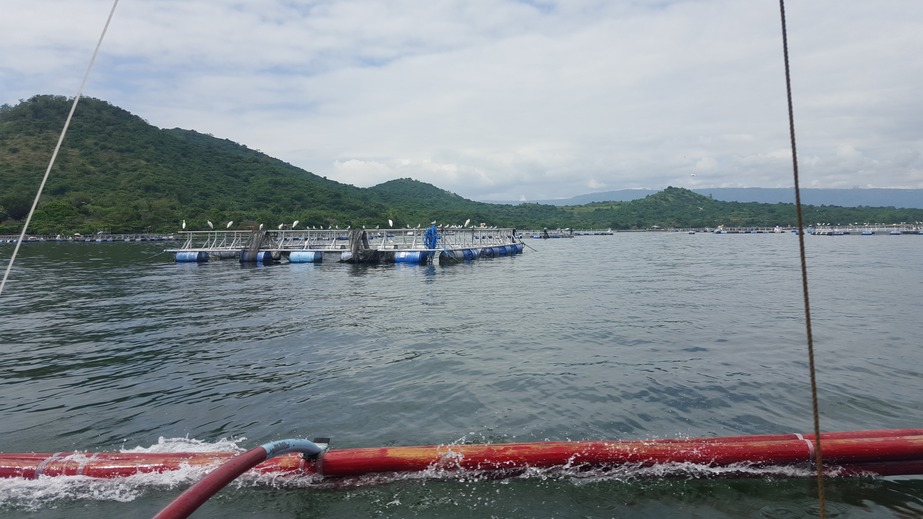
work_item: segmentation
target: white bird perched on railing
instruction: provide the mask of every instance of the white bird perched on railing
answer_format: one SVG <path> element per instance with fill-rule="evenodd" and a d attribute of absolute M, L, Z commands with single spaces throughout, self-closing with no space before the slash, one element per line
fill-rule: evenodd
<path fill-rule="evenodd" d="M 229 221 L 226 226 L 226 229 L 228 229 L 233 225 L 233 221 Z"/>
<path fill-rule="evenodd" d="M 214 227 L 213 223 L 209 220 L 206 221 L 206 222 L 210 229 L 214 229 Z"/>

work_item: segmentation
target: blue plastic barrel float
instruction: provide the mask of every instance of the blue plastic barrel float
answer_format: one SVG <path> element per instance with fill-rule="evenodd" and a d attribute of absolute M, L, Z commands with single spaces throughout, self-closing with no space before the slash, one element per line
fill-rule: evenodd
<path fill-rule="evenodd" d="M 178 251 L 175 255 L 175 262 L 181 263 L 190 262 L 197 262 L 195 263 L 207 262 L 209 257 L 208 253 L 201 251 Z"/>
<path fill-rule="evenodd" d="M 292 263 L 315 263 L 322 262 L 323 254 L 324 253 L 317 251 L 299 250 L 297 251 L 292 251 L 289 256 L 289 261 Z"/>
<path fill-rule="evenodd" d="M 462 250 L 444 250 L 439 252 L 439 263 L 442 264 L 458 263 L 464 260 L 464 255 Z"/>
<path fill-rule="evenodd" d="M 455 249 L 451 250 L 445 250 L 440 252 L 440 263 L 449 263 L 467 261 L 472 261 L 477 259 L 479 250 L 474 249 Z"/>
<path fill-rule="evenodd" d="M 426 263 L 427 257 L 426 252 L 422 251 L 397 251 L 394 255 L 394 263 L 412 263 L 421 264 Z"/>
<path fill-rule="evenodd" d="M 258 263 L 269 264 L 273 262 L 272 252 L 268 251 L 259 251 L 252 255 L 249 251 L 242 251 L 240 257 L 240 263 Z"/>

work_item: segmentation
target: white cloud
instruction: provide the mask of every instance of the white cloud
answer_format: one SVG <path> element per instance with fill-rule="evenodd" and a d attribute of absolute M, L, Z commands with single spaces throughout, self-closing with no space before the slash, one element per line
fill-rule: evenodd
<path fill-rule="evenodd" d="M 409 176 L 473 199 L 517 200 L 567 197 L 593 190 L 652 188 L 688 184 L 693 172 L 696 186 L 790 186 L 791 164 L 778 5 L 725 0 L 620 2 L 581 0 L 534 2 L 479 0 L 438 2 L 363 0 L 285 2 L 281 0 L 182 2 L 174 0 L 120 3 L 86 93 L 125 108 L 160 127 L 183 127 L 232 139 L 326 177 L 362 187 Z M 807 181 L 829 187 L 870 185 L 923 188 L 923 111 L 918 100 L 923 71 L 923 31 L 917 30 L 923 4 L 893 0 L 870 3 L 821 0 L 787 6 L 798 153 Z M 0 28 L 0 103 L 12 103 L 39 93 L 74 95 L 111 4 L 110 0 L 45 0 L 5 4 Z"/>
<path fill-rule="evenodd" d="M 380 162 L 351 159 L 344 161 L 335 161 L 334 166 L 337 176 L 344 176 L 355 179 L 361 184 L 365 184 L 374 185 L 392 179 L 394 174 L 394 169 L 385 164 Z"/>
<path fill-rule="evenodd" d="M 860 157 L 861 153 L 852 145 L 843 143 L 836 146 L 836 155 L 845 158 L 849 158 L 851 159 Z"/>
<path fill-rule="evenodd" d="M 696 162 L 695 166 L 695 170 L 699 172 L 707 171 L 711 171 L 715 170 L 718 164 L 714 158 L 710 157 L 702 157 Z"/>

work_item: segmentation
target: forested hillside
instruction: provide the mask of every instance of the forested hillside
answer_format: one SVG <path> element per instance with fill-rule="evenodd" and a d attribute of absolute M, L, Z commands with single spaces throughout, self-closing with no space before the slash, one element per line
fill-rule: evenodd
<path fill-rule="evenodd" d="M 376 216 L 386 209 L 364 190 L 330 181 L 232 142 L 185 130 L 162 130 L 125 111 L 100 100 L 81 100 L 45 192 L 44 201 L 31 226 L 35 233 L 85 231 L 97 228 L 132 231 L 176 229 L 182 219 L 204 225 L 204 220 L 270 222 L 297 215 L 305 221 L 328 222 Z M 0 113 L 0 181 L 4 187 L 0 200 L 5 220 L 19 221 L 27 212 L 70 106 L 66 98 L 41 95 L 15 107 L 4 107 Z"/>
<path fill-rule="evenodd" d="M 273 226 L 298 220 L 306 226 L 385 226 L 390 218 L 395 226 L 424 225 L 434 220 L 446 224 L 477 223 L 524 228 L 596 228 L 633 229 L 686 227 L 794 225 L 794 205 L 721 202 L 675 187 L 632 202 L 605 202 L 563 207 L 539 204 L 500 205 L 475 202 L 428 184 L 409 179 L 397 179 L 366 189 L 332 181 L 228 140 L 181 129 L 158 129 L 139 117 L 99 99 L 84 98 L 79 105 L 29 230 L 33 234 L 65 234 L 98 232 L 165 232 L 177 230 L 184 219 L 190 228 L 205 229 L 207 219 L 220 225 L 233 220 L 236 228 L 260 225 Z M 36 96 L 15 106 L 0 106 L 0 234 L 20 232 L 70 107 L 70 100 L 60 96 Z M 807 222 L 894 222 L 923 220 L 923 210 L 819 207 L 806 207 Z"/>

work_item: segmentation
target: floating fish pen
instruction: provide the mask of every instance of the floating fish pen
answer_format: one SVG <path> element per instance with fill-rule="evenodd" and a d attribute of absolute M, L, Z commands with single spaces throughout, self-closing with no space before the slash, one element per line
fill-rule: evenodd
<path fill-rule="evenodd" d="M 532 239 L 546 239 L 569 238 L 573 238 L 575 235 L 574 230 L 570 228 L 550 230 L 545 228 L 541 231 L 536 231 L 531 234 Z"/>
<path fill-rule="evenodd" d="M 517 240 L 515 229 L 487 227 L 439 227 L 433 225 L 427 228 L 383 229 L 317 229 L 268 231 L 264 230 L 249 231 L 231 230 L 183 231 L 184 243 L 180 248 L 165 250 L 175 255 L 175 261 L 180 263 L 191 262 L 198 263 L 218 259 L 237 259 L 242 263 L 268 263 L 284 261 L 292 263 L 318 263 L 326 261 L 349 263 L 373 264 L 377 263 L 448 264 L 520 254 L 524 251 L 524 244 Z"/>

